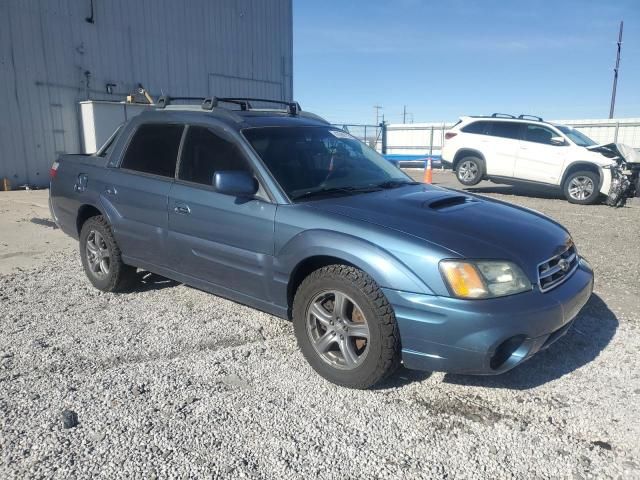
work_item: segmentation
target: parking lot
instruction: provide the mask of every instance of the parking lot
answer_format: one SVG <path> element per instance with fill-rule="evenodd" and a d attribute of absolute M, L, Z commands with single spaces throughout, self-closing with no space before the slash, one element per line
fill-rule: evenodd
<path fill-rule="evenodd" d="M 108 478 L 205 478 L 226 475 L 233 478 L 640 478 L 640 202 L 634 201 L 624 208 L 571 205 L 554 193 L 540 193 L 484 182 L 466 190 L 538 210 L 565 225 L 596 272 L 595 292 L 570 331 L 561 340 L 520 367 L 497 377 L 477 377 L 402 370 L 370 392 L 337 388 L 314 373 L 298 351 L 291 323 L 154 275 L 140 273 L 140 288 L 127 294 L 105 294 L 91 287 L 82 270 L 75 242 L 62 234 L 49 219 L 46 191 L 0 193 L 0 477 Z M 434 172 L 434 183 L 460 189 L 451 172 Z M 79 423 L 75 428 L 63 429 L 62 411 L 76 411 Z"/>

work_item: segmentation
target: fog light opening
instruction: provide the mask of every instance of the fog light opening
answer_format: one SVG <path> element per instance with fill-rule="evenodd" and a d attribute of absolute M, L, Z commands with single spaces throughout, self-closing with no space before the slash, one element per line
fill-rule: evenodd
<path fill-rule="evenodd" d="M 500 344 L 496 349 L 494 354 L 490 360 L 490 365 L 491 369 L 496 370 L 500 369 L 507 361 L 513 357 L 516 352 L 526 339 L 526 335 L 518 335 L 509 338 Z"/>

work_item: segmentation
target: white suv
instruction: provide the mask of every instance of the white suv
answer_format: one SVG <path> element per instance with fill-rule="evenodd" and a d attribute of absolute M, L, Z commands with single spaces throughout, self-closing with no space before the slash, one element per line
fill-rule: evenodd
<path fill-rule="evenodd" d="M 514 184 L 521 183 L 534 186 L 555 187 L 562 190 L 567 200 L 572 203 L 589 204 L 596 202 L 601 194 L 609 194 L 611 179 L 611 171 L 608 167 L 616 162 L 593 150 L 598 148 L 595 142 L 580 132 L 567 126 L 544 122 L 541 118 L 525 115 L 515 116 L 503 114 L 494 114 L 489 117 L 461 117 L 459 122 L 445 134 L 445 142 L 442 152 L 442 162 L 453 168 L 459 181 L 465 185 L 474 185 L 485 179 L 498 183 Z"/>

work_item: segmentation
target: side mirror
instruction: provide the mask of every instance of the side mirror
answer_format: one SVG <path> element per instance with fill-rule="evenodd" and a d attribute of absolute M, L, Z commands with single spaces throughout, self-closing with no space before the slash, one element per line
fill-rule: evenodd
<path fill-rule="evenodd" d="M 555 137 L 551 137 L 550 142 L 552 145 L 561 146 L 566 145 L 566 143 L 563 137 L 557 136 L 553 136 Z"/>
<path fill-rule="evenodd" d="M 237 170 L 231 170 L 227 171 L 215 171 L 213 184 L 217 192 L 240 197 L 249 197 L 254 195 L 257 193 L 259 186 L 257 181 L 249 172 Z"/>

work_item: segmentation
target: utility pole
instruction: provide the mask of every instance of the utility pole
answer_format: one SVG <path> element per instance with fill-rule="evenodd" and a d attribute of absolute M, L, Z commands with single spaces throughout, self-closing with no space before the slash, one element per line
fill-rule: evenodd
<path fill-rule="evenodd" d="M 376 115 L 376 123 L 374 124 L 378 125 L 379 123 L 379 112 L 383 107 L 379 105 L 374 105 L 373 108 L 375 109 Z"/>
<path fill-rule="evenodd" d="M 609 119 L 613 118 L 615 105 L 615 100 L 619 67 L 621 50 L 623 30 L 623 21 L 620 22 L 619 35 L 617 45 L 617 50 L 616 61 L 614 71 L 614 77 L 612 91 Z"/>
<path fill-rule="evenodd" d="M 406 109 L 406 105 L 404 105 L 403 108 L 403 124 L 406 124 L 406 113 L 407 115 Z"/>

